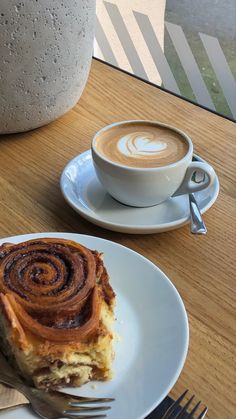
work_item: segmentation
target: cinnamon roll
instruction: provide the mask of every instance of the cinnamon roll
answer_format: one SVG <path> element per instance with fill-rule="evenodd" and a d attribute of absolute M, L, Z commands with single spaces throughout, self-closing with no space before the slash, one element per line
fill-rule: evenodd
<path fill-rule="evenodd" d="M 78 386 L 93 379 L 104 380 L 111 378 L 111 367 L 113 356 L 112 344 L 113 338 L 112 328 L 114 317 L 115 294 L 109 282 L 109 278 L 100 253 L 93 251 L 75 242 L 62 239 L 44 238 L 32 240 L 17 244 L 6 243 L 0 246 L 0 330 L 1 336 L 0 347 L 6 355 L 28 381 L 41 388 L 56 388 L 65 386 Z"/>

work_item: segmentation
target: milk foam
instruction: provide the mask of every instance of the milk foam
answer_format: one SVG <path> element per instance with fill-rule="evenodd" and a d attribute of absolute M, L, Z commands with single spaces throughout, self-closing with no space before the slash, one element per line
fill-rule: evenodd
<path fill-rule="evenodd" d="M 182 135 L 170 128 L 153 123 L 126 122 L 103 131 L 96 139 L 96 146 L 99 152 L 109 160 L 119 164 L 131 167 L 144 168 L 159 167 L 174 163 L 184 157 L 188 151 L 188 145 Z"/>
<path fill-rule="evenodd" d="M 140 158 L 150 156 L 156 156 L 163 152 L 167 147 L 167 143 L 158 138 L 154 138 L 150 133 L 140 132 L 131 133 L 124 136 L 120 138 L 117 144 L 118 150 L 124 155 L 129 157 L 133 157 Z"/>

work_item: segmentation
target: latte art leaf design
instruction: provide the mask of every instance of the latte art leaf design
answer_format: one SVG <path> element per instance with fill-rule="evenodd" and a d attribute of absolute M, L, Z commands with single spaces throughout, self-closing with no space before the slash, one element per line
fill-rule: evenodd
<path fill-rule="evenodd" d="M 102 133 L 95 138 L 95 149 L 103 156 L 110 161 L 121 165 L 136 168 L 149 168 L 162 167 L 177 162 L 187 154 L 189 147 L 187 140 L 182 134 L 167 126 L 149 122 L 132 122 L 118 124 L 103 130 Z"/>
<path fill-rule="evenodd" d="M 118 142 L 118 148 L 121 153 L 127 156 L 139 158 L 151 156 L 157 156 L 161 153 L 167 148 L 167 144 L 164 139 L 160 137 L 156 137 L 156 136 L 149 132 L 139 132 L 135 133 L 131 133 L 121 138 Z"/>

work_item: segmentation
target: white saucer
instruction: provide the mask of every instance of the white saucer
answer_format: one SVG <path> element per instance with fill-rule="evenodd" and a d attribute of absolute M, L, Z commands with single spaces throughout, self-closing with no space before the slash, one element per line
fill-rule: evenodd
<path fill-rule="evenodd" d="M 158 205 L 146 208 L 137 208 L 124 205 L 113 199 L 105 190 L 97 178 L 94 169 L 90 150 L 89 150 L 77 156 L 67 164 L 62 173 L 60 184 L 62 193 L 67 202 L 83 217 L 95 224 L 110 230 L 135 234 L 158 233 L 178 228 L 189 222 L 189 203 L 187 195 L 171 198 L 163 203 Z M 217 177 L 211 186 L 195 194 L 196 199 L 203 214 L 207 210 L 214 204 L 219 192 L 219 181 Z M 193 157 L 199 161 L 205 161 L 195 154 Z"/>

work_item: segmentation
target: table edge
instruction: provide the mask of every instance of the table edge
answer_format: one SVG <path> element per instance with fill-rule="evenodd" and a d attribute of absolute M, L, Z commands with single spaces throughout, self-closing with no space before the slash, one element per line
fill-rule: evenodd
<path fill-rule="evenodd" d="M 183 100 L 189 103 L 205 110 L 215 115 L 234 123 L 236 122 L 236 119 L 231 118 L 225 115 L 218 113 L 218 112 L 198 103 L 195 102 L 190 99 L 187 98 L 167 89 L 152 82 L 148 80 L 144 79 L 139 76 L 127 71 L 97 57 L 93 56 L 92 58 L 97 61 L 103 64 L 130 76 L 149 85 L 158 89 L 173 96 Z"/>

